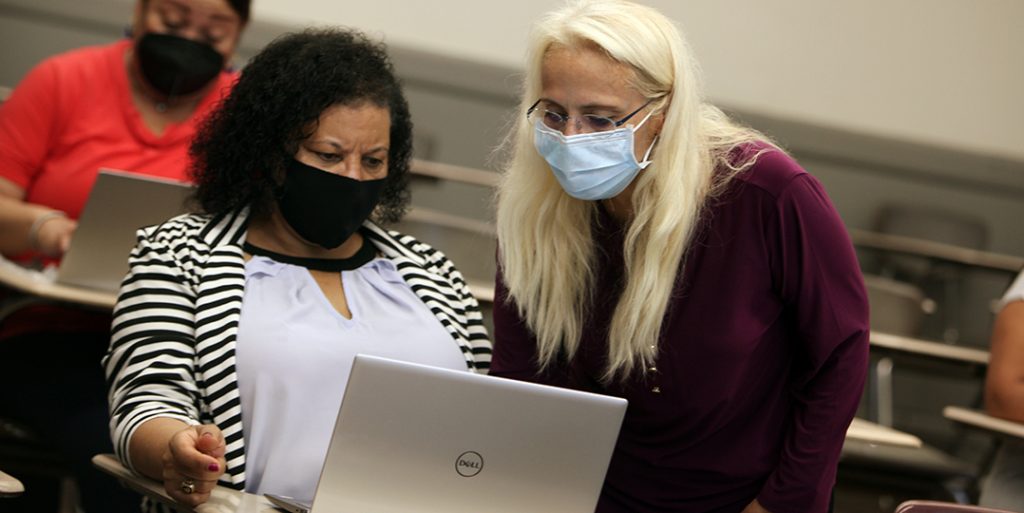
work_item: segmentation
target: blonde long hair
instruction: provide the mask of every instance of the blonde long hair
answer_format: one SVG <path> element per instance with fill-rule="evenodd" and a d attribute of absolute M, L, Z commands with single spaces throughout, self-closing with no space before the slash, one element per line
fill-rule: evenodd
<path fill-rule="evenodd" d="M 666 98 L 654 103 L 664 110 L 664 123 L 649 167 L 638 175 L 632 198 L 634 212 L 624 240 L 625 285 L 612 316 L 608 338 L 607 368 L 601 380 L 625 379 L 638 369 L 647 372 L 657 359 L 657 343 L 682 261 L 708 198 L 722 189 L 730 177 L 753 164 L 756 155 L 736 163 L 729 157 L 738 146 L 751 141 L 767 141 L 759 132 L 735 124 L 717 108 L 705 102 L 698 67 L 679 29 L 656 9 L 620 0 L 585 0 L 572 2 L 540 19 L 532 34 L 520 112 L 524 112 L 541 93 L 541 65 L 551 45 L 575 48 L 595 46 L 633 70 L 630 85 L 647 98 Z M 510 153 L 498 191 L 497 226 L 500 243 L 499 261 L 510 298 L 537 339 L 539 366 L 545 368 L 561 356 L 574 357 L 584 325 L 585 310 L 595 296 L 595 249 L 591 228 L 598 203 L 574 199 L 564 192 L 532 144 L 533 131 L 524 114 L 509 132 L 505 145 Z"/>

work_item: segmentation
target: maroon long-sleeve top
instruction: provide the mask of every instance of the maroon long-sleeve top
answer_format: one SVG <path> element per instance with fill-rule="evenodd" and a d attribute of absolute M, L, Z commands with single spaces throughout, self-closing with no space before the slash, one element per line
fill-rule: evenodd
<path fill-rule="evenodd" d="M 593 391 L 626 398 L 629 405 L 597 509 L 599 513 L 638 512 L 738 513 L 755 498 L 772 513 L 817 513 L 827 511 L 841 445 L 863 389 L 868 357 L 868 307 L 862 277 L 846 230 L 820 183 L 788 156 L 775 150 L 762 154 L 754 166 L 733 179 L 726 192 L 710 202 L 683 264 L 658 344 L 656 371 L 620 383 L 600 384 L 596 379 L 605 369 L 608 327 L 625 276 L 622 254 L 623 228 L 604 212 L 595 219 L 595 242 L 600 248 L 596 289 L 576 358 L 538 374 L 535 339 L 510 302 L 499 270 L 494 315 L 494 352 L 490 374 Z"/>

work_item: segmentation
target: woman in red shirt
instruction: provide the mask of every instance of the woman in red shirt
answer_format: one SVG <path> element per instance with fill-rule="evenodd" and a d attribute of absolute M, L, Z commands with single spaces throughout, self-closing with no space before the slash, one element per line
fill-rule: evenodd
<path fill-rule="evenodd" d="M 139 0 L 134 9 L 131 38 L 107 45 L 78 49 L 47 59 L 33 69 L 0 107 L 0 254 L 28 266 L 56 261 L 67 249 L 79 215 L 100 168 L 109 168 L 184 181 L 188 167 L 188 146 L 202 119 L 218 104 L 236 78 L 227 68 L 249 16 L 250 0 Z M 138 511 L 138 498 L 90 467 L 91 455 L 111 451 L 104 379 L 98 363 L 109 341 L 110 313 L 43 305 L 20 310 L 0 323 L 0 385 L 19 392 L 0 397 L 2 417 L 26 424 L 65 458 L 79 485 L 81 508 L 87 512 Z M 53 509 L 53 504 L 29 504 L 42 488 L 29 485 L 22 509 Z"/>
<path fill-rule="evenodd" d="M 34 68 L 0 107 L 0 253 L 22 261 L 33 254 L 58 258 L 68 246 L 77 218 L 100 167 L 185 180 L 188 144 L 199 122 L 215 106 L 234 80 L 234 73 L 224 70 L 235 50 L 249 13 L 248 0 L 142 0 L 136 5 L 131 39 L 108 45 L 79 49 L 53 57 Z"/>

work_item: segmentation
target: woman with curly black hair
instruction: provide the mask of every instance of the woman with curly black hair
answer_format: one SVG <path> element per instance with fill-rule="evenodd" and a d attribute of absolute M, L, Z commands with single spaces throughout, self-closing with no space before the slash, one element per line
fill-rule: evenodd
<path fill-rule="evenodd" d="M 215 485 L 311 500 L 355 353 L 364 353 L 480 373 L 489 367 L 490 346 L 478 306 L 460 274 L 441 253 L 411 238 L 377 226 L 400 218 L 408 203 L 407 178 L 411 149 L 411 124 L 408 108 L 384 48 L 355 31 L 313 30 L 276 39 L 247 65 L 233 91 L 201 131 L 192 148 L 199 212 L 142 230 L 115 310 L 111 345 L 104 362 L 109 384 L 114 448 L 125 465 L 161 481 L 173 499 L 193 507 L 207 500 Z"/>

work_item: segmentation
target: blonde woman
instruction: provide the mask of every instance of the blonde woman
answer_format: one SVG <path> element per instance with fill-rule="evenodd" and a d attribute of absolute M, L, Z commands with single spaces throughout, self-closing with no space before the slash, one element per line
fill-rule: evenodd
<path fill-rule="evenodd" d="M 654 9 L 622 1 L 577 1 L 542 18 L 532 36 L 520 120 L 508 139 L 511 151 L 498 198 L 499 272 L 496 293 L 493 374 L 627 397 L 630 404 L 597 509 L 600 513 L 649 511 L 814 513 L 828 511 L 840 448 L 862 391 L 867 364 L 868 308 L 861 275 L 843 225 L 819 182 L 761 134 L 735 124 L 703 98 L 697 66 L 675 24 Z"/>

